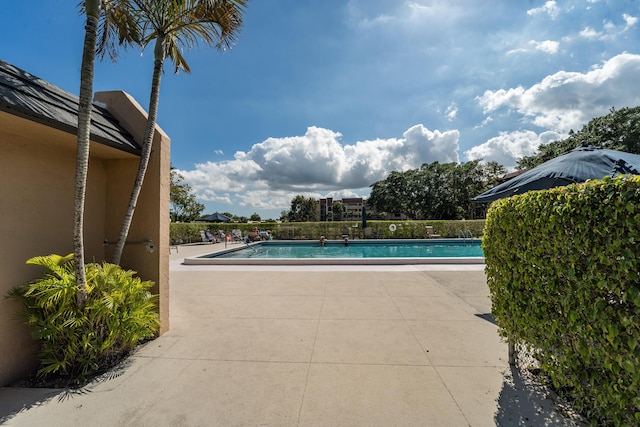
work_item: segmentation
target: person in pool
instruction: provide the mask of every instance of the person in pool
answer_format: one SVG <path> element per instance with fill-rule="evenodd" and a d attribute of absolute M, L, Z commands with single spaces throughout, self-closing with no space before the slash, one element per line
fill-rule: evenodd
<path fill-rule="evenodd" d="M 319 244 L 322 246 L 324 246 L 326 241 L 326 239 L 324 235 L 321 235 L 319 240 Z"/>
<path fill-rule="evenodd" d="M 349 237 L 345 237 L 344 240 L 343 244 L 345 245 L 343 246 L 347 246 L 349 245 L 348 238 Z"/>

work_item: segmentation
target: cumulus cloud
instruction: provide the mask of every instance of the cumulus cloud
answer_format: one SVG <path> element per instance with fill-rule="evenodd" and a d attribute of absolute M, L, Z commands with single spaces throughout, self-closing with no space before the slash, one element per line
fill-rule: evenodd
<path fill-rule="evenodd" d="M 484 162 L 495 161 L 504 166 L 509 170 L 514 169 L 517 164 L 517 161 L 523 157 L 535 154 L 540 145 L 550 142 L 566 138 L 567 135 L 563 135 L 555 132 L 549 131 L 538 134 L 532 131 L 517 131 L 515 132 L 502 132 L 496 137 L 490 139 L 484 143 L 465 151 L 464 154 L 468 160 L 482 159 Z"/>
<path fill-rule="evenodd" d="M 561 71 L 546 77 L 540 82 L 528 88 L 518 87 L 493 91 L 489 90 L 477 99 L 486 114 L 505 108 L 516 111 L 537 126 L 564 134 L 571 129 L 579 129 L 591 119 L 607 113 L 611 107 L 620 107 L 640 105 L 640 94 L 628 89 L 634 87 L 640 70 L 640 55 L 624 53 L 616 56 L 585 73 Z"/>
<path fill-rule="evenodd" d="M 420 124 L 411 127 L 399 138 L 367 140 L 350 145 L 341 143 L 341 134 L 328 129 L 317 127 L 309 127 L 304 135 L 279 138 L 269 138 L 255 145 L 247 152 L 238 151 L 232 160 L 197 164 L 194 170 L 179 170 L 191 186 L 201 200 L 237 204 L 259 208 L 273 207 L 286 208 L 295 194 L 318 197 L 329 192 L 354 192 L 360 189 L 367 189 L 372 183 L 385 178 L 391 171 L 402 171 L 420 167 L 424 162 L 459 162 L 459 132 L 455 130 L 442 132 L 438 130 L 433 131 Z"/>
<path fill-rule="evenodd" d="M 546 13 L 553 19 L 557 18 L 560 12 L 560 10 L 555 1 L 551 0 L 546 2 L 543 6 L 537 8 L 529 9 L 527 12 L 528 15 L 534 15 Z"/>
<path fill-rule="evenodd" d="M 634 26 L 638 21 L 638 18 L 636 17 L 631 16 L 627 14 L 623 14 L 623 18 L 625 22 L 625 29 L 627 29 Z"/>
<path fill-rule="evenodd" d="M 594 29 L 590 27 L 585 27 L 584 29 L 579 32 L 580 37 L 584 38 L 585 39 L 593 40 L 598 39 L 602 37 L 602 34 L 598 32 Z"/>
<path fill-rule="evenodd" d="M 559 47 L 559 42 L 550 40 L 547 40 L 539 42 L 531 40 L 530 43 L 534 48 L 536 50 L 551 54 L 557 54 Z"/>

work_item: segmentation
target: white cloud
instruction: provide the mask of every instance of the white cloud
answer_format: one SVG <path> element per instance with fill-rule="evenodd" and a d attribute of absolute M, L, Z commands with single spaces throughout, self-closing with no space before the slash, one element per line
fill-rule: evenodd
<path fill-rule="evenodd" d="M 559 47 L 559 42 L 550 40 L 546 40 L 541 42 L 533 41 L 533 40 L 529 43 L 534 46 L 534 49 L 547 53 L 552 54 L 557 54 Z"/>
<path fill-rule="evenodd" d="M 547 14 L 553 19 L 557 18 L 560 12 L 560 10 L 557 5 L 555 1 L 551 0 L 548 1 L 542 6 L 538 8 L 534 8 L 526 11 L 528 15 L 535 15 L 543 13 Z"/>
<path fill-rule="evenodd" d="M 415 125 L 404 132 L 402 138 L 379 139 L 357 142 L 351 145 L 341 143 L 341 134 L 324 128 L 309 127 L 304 135 L 280 138 L 270 138 L 253 146 L 249 152 L 236 152 L 234 160 L 197 164 L 194 170 L 180 172 L 202 200 L 236 204 L 258 208 L 286 208 L 295 194 L 307 194 L 316 197 L 331 191 L 350 192 L 366 189 L 373 183 L 387 177 L 390 172 L 419 168 L 423 163 L 440 162 L 459 162 L 458 130 L 442 132 L 438 130 L 432 131 L 421 125 Z"/>
<path fill-rule="evenodd" d="M 488 125 L 494 120 L 491 116 L 487 116 L 480 124 L 475 126 L 474 129 L 477 129 L 482 128 Z"/>
<path fill-rule="evenodd" d="M 640 55 L 624 53 L 616 56 L 585 73 L 561 71 L 546 77 L 540 82 L 528 88 L 519 87 L 486 92 L 477 98 L 485 113 L 490 113 L 501 108 L 515 110 L 537 126 L 565 134 L 569 129 L 579 129 L 591 119 L 607 113 L 611 107 L 620 107 L 640 105 L 640 94 L 628 88 L 635 87 L 640 70 Z"/>
<path fill-rule="evenodd" d="M 518 160 L 525 156 L 529 156 L 535 153 L 540 145 L 550 142 L 566 138 L 566 135 L 562 135 L 555 132 L 545 132 L 538 134 L 532 131 L 518 131 L 514 132 L 502 132 L 496 137 L 490 139 L 484 143 L 463 152 L 468 160 L 482 159 L 484 163 L 490 161 L 495 161 L 504 166 L 510 170 L 516 167 Z"/>
<path fill-rule="evenodd" d="M 382 29 L 396 33 L 406 31 L 411 29 L 420 28 L 430 31 L 435 27 L 440 31 L 451 29 L 457 22 L 470 16 L 481 7 L 475 0 L 459 0 L 452 2 L 445 0 L 418 0 L 398 2 L 367 0 L 349 0 L 346 6 L 346 12 L 349 22 L 362 29 Z"/>
<path fill-rule="evenodd" d="M 447 108 L 445 112 L 445 115 L 449 121 L 453 121 L 456 117 L 458 113 L 458 109 L 456 105 L 454 104 L 450 104 Z"/>
<path fill-rule="evenodd" d="M 625 28 L 627 29 L 634 26 L 638 21 L 638 18 L 636 17 L 631 16 L 627 14 L 623 14 L 623 18 L 625 22 Z"/>
<path fill-rule="evenodd" d="M 587 40 L 608 41 L 612 40 L 632 29 L 638 22 L 638 18 L 627 14 L 623 14 L 622 17 L 625 25 L 617 25 L 613 22 L 609 20 L 605 20 L 603 23 L 601 32 L 587 25 L 583 30 L 578 33 L 580 37 Z"/>
<path fill-rule="evenodd" d="M 592 40 L 598 39 L 602 37 L 602 34 L 598 32 L 594 29 L 590 27 L 586 27 L 579 33 L 580 37 L 587 39 Z"/>
<path fill-rule="evenodd" d="M 514 49 L 507 51 L 507 55 L 510 55 L 518 53 L 525 53 L 533 51 L 539 51 L 550 54 L 555 54 L 558 52 L 560 44 L 558 41 L 554 41 L 550 40 L 540 41 L 531 40 L 527 43 L 532 48 L 526 48 L 522 47 Z"/>

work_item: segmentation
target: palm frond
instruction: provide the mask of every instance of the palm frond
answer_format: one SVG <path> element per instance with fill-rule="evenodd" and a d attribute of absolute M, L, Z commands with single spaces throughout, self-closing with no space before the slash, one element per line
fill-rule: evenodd
<path fill-rule="evenodd" d="M 118 47 L 122 47 L 126 49 L 129 45 L 139 44 L 142 32 L 139 24 L 140 20 L 135 8 L 133 8 L 129 0 L 100 0 L 100 10 L 96 48 L 96 55 L 101 59 L 107 54 L 111 61 L 116 61 L 118 56 Z M 83 15 L 86 13 L 86 1 L 81 1 L 78 5 L 79 12 Z"/>
<path fill-rule="evenodd" d="M 159 38 L 163 39 L 165 56 L 172 60 L 175 72 L 182 70 L 189 72 L 189 67 L 183 54 L 183 50 L 189 50 L 197 46 L 200 41 L 208 45 L 214 45 L 221 50 L 233 47 L 243 23 L 243 13 L 247 3 L 245 0 L 132 0 L 136 4 L 142 20 L 141 27 L 144 34 L 140 43 L 144 47 Z"/>
<path fill-rule="evenodd" d="M 29 259 L 29 264 L 45 267 L 43 277 L 11 290 L 8 296 L 23 303 L 19 319 L 30 327 L 32 335 L 40 344 L 39 356 L 41 361 L 40 375 L 60 373 L 76 378 L 82 378 L 97 372 L 120 355 L 129 352 L 140 340 L 155 336 L 159 327 L 159 318 L 156 310 L 157 296 L 150 295 L 149 290 L 154 284 L 134 276 L 135 272 L 107 263 L 86 265 L 86 275 L 88 282 L 88 301 L 82 308 L 77 308 L 75 295 L 76 283 L 72 254 L 68 256 L 51 255 Z"/>
<path fill-rule="evenodd" d="M 126 49 L 129 45 L 139 44 L 142 32 L 141 32 L 139 16 L 133 8 L 128 0 L 101 0 L 102 10 L 99 23 L 96 54 L 102 59 L 107 53 L 111 61 L 116 61 L 118 54 L 118 47 L 122 47 Z"/>

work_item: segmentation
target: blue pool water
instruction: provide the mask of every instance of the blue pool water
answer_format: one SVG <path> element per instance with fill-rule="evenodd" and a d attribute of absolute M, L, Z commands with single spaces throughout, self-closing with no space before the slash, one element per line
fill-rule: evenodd
<path fill-rule="evenodd" d="M 330 259 L 409 258 L 460 258 L 483 257 L 483 253 L 479 239 L 462 241 L 453 239 L 438 241 L 422 241 L 410 240 L 406 241 L 388 240 L 368 240 L 350 241 L 347 247 L 340 241 L 329 242 L 322 246 L 317 242 L 264 242 L 248 246 L 244 244 L 241 248 L 221 253 L 208 254 L 198 258 L 236 259 Z"/>

